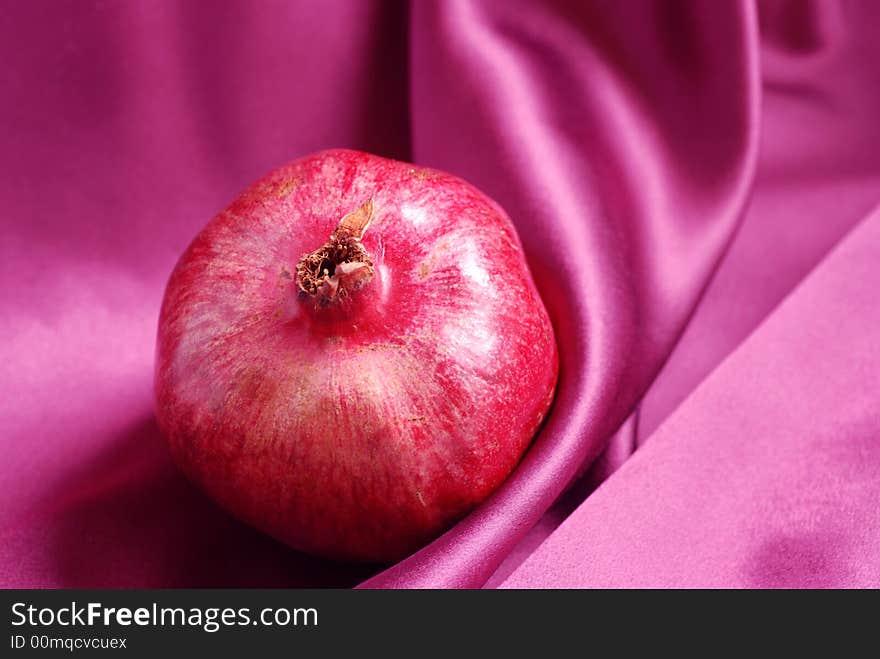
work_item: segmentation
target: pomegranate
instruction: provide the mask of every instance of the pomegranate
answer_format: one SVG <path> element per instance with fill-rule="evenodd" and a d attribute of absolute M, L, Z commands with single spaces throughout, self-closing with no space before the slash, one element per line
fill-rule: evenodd
<path fill-rule="evenodd" d="M 176 462 L 188 477 L 239 518 L 304 552 L 342 560 L 389 561 L 400 559 L 443 531 L 496 489 L 516 466 L 551 404 L 559 367 L 553 328 L 529 272 L 513 225 L 499 206 L 469 184 L 445 173 L 354 151 L 336 150 L 311 155 L 278 169 L 249 188 L 197 235 L 176 265 L 167 286 L 159 320 L 155 384 L 158 420 Z"/>

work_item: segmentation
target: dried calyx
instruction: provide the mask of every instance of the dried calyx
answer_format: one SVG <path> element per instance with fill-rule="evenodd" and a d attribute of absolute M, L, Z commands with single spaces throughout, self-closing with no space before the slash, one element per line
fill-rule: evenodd
<path fill-rule="evenodd" d="M 371 198 L 356 210 L 344 216 L 328 241 L 315 251 L 302 257 L 296 267 L 296 278 L 301 294 L 315 301 L 316 305 L 325 306 L 346 298 L 350 293 L 366 285 L 372 280 L 374 273 L 372 260 L 360 241 L 373 219 L 373 203 Z"/>

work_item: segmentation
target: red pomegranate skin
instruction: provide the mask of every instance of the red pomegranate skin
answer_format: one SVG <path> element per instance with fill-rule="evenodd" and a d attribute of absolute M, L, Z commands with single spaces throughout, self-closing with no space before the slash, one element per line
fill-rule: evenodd
<path fill-rule="evenodd" d="M 354 151 L 335 150 L 313 154 L 277 169 L 245 191 L 199 233 L 177 263 L 167 286 L 159 320 L 155 382 L 158 421 L 176 462 L 190 479 L 237 517 L 301 551 L 341 560 L 384 562 L 398 560 L 431 540 L 487 497 L 515 468 L 551 405 L 558 372 L 557 348 L 551 323 L 531 277 L 514 227 L 502 209 L 470 184 L 445 173 Z M 300 258 L 325 244 L 343 217 L 372 200 L 373 220 L 361 240 L 373 263 L 373 279 L 346 297 L 323 305 L 300 291 L 295 270 Z"/>

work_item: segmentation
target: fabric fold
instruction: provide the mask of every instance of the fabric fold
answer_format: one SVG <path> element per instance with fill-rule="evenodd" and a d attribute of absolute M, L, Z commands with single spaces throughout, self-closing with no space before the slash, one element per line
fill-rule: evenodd
<path fill-rule="evenodd" d="M 733 234 L 749 190 L 757 153 L 759 89 L 757 21 L 751 3 L 656 3 L 644 15 L 632 4 L 585 6 L 577 14 L 564 2 L 496 6 L 472 2 L 415 4 L 411 21 L 411 81 L 414 157 L 420 162 L 457 171 L 496 198 L 514 218 L 557 331 L 563 367 L 556 400 L 547 424 L 517 470 L 491 498 L 433 544 L 363 585 L 370 587 L 479 587 L 579 472 L 595 458 L 632 409 L 668 355 Z"/>

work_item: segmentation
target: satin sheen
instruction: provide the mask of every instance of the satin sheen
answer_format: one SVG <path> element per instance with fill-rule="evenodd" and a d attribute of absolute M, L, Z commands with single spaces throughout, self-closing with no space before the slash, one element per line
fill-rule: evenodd
<path fill-rule="evenodd" d="M 381 587 L 594 587 L 607 586 L 880 587 L 880 381 L 880 214 L 880 45 L 875 34 L 880 8 L 875 2 L 472 2 L 221 3 L 209 12 L 187 3 L 14 3 L 0 23 L 3 102 L 0 106 L 0 438 L 4 455 L 0 489 L 0 586 L 18 587 L 354 586 Z M 152 417 L 153 350 L 161 294 L 173 264 L 197 231 L 247 184 L 287 160 L 330 147 L 349 147 L 444 169 L 472 182 L 503 205 L 515 222 L 556 329 L 561 360 L 558 396 L 543 430 L 513 475 L 482 505 L 428 547 L 393 566 L 341 565 L 298 554 L 230 518 L 189 485 L 173 466 Z"/>

